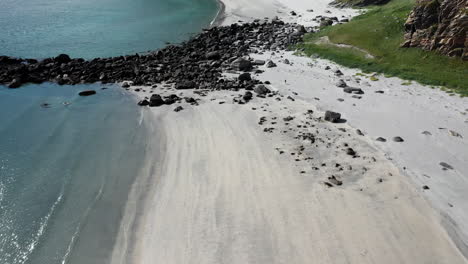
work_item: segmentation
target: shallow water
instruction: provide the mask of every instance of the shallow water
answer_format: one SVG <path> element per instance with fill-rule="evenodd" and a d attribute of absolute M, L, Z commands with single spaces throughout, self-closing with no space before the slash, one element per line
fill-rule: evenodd
<path fill-rule="evenodd" d="M 218 9 L 216 0 L 0 0 L 0 55 L 40 58 L 54 56 L 60 53 L 66 53 L 74 57 L 82 57 L 87 58 L 126 55 L 161 48 L 168 42 L 172 43 L 183 41 L 195 32 L 199 32 L 201 28 L 208 26 L 215 16 Z"/>
<path fill-rule="evenodd" d="M 54 84 L 44 84 L 39 86 L 35 85 L 14 90 L 0 87 L 0 193 L 0 264 L 17 263 L 105 263 L 111 252 L 129 190 L 143 162 L 145 145 L 148 137 L 144 122 L 141 122 L 141 112 L 131 96 L 124 94 L 122 89 L 114 86 L 106 90 L 98 90 L 98 95 L 87 97 L 78 97 L 78 91 L 91 88 L 100 89 L 101 85 L 67 86 L 60 87 Z M 48 108 L 44 107 L 44 103 L 51 104 Z"/>

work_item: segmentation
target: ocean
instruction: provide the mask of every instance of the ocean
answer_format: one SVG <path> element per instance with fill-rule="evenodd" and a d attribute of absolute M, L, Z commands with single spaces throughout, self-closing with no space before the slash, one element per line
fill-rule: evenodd
<path fill-rule="evenodd" d="M 92 58 L 125 55 L 157 49 L 162 47 L 169 43 L 175 43 L 185 40 L 205 26 L 207 28 L 218 12 L 218 6 L 216 0 L 0 0 L 0 55 L 14 56 L 28 58 L 43 58 L 53 56 L 62 53 L 66 53 L 73 57 Z"/>
<path fill-rule="evenodd" d="M 116 85 L 95 84 L 91 85 L 61 86 L 49 83 L 38 85 L 27 85 L 18 89 L 10 89 L 0 85 L 0 264 L 77 264 L 108 263 L 114 244 L 131 186 L 141 172 L 151 135 L 143 119 L 141 110 L 132 96 Z M 77 57 L 87 58 L 125 55 L 160 48 L 168 42 L 173 43 L 183 41 L 210 24 L 218 10 L 216 0 L 0 0 L 0 55 L 34 58 L 42 58 L 64 53 Z M 93 89 L 97 91 L 96 96 L 78 97 L 78 91 Z"/>

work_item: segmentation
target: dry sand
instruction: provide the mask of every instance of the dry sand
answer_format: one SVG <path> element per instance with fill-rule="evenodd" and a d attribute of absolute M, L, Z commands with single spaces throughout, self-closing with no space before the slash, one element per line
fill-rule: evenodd
<path fill-rule="evenodd" d="M 278 95 L 266 99 L 257 98 L 243 106 L 232 101 L 244 92 L 210 92 L 206 96 L 159 87 L 155 89 L 142 87 L 145 91 L 134 93 L 139 97 L 149 97 L 153 92 L 164 95 L 175 93 L 181 96 L 192 96 L 200 101 L 198 106 L 182 103 L 183 111 L 173 112 L 177 105 L 143 109 L 143 120 L 154 124 L 155 135 L 148 144 L 149 159 L 147 171 L 134 186 L 113 257 L 112 263 L 192 263 L 196 264 L 225 263 L 365 263 L 451 264 L 467 263 L 462 253 L 467 228 L 466 181 L 468 158 L 467 144 L 466 100 L 415 84 L 402 87 L 400 79 L 379 77 L 379 81 L 358 80 L 353 76 L 357 71 L 341 68 L 349 85 L 362 88 L 365 92 L 361 99 L 353 98 L 334 85 L 337 78 L 325 66 L 337 67 L 327 61 L 294 56 L 285 52 L 276 54 L 252 55 L 257 58 L 271 58 L 279 65 L 254 78 L 272 81 L 271 89 L 278 91 Z M 328 1 L 279 0 L 239 1 L 226 0 L 226 23 L 279 14 L 288 19 L 297 19 L 312 23 L 311 17 L 331 9 L 327 7 Z M 340 111 L 348 121 L 341 125 L 321 121 L 323 110 Z M 324 184 L 332 174 L 344 183 L 340 186 L 328 187 Z M 315 144 L 298 136 L 308 132 L 317 135 Z M 439 161 L 444 161 L 453 166 L 455 170 L 441 171 Z M 344 151 L 351 146 L 358 154 L 353 158 Z M 405 141 L 401 143 L 391 142 L 392 136 L 402 136 Z M 292 9 L 302 16 L 291 18 L 288 14 Z M 375 142 L 377 136 L 388 138 L 386 143 Z M 357 11 L 340 10 L 347 17 Z M 449 130 L 457 131 L 463 138 L 450 135 Z M 356 127 L 365 132 L 365 136 L 356 135 Z M 422 185 L 429 185 L 431 189 L 423 192 Z M 427 129 L 433 136 L 420 134 Z M 383 90 L 385 94 L 376 94 L 374 90 Z M 266 120 L 262 125 L 258 123 L 262 116 Z M 281 63 L 286 57 L 292 64 Z M 282 120 L 287 116 L 295 117 L 289 121 Z M 264 132 L 265 128 L 273 128 L 271 132 Z"/>

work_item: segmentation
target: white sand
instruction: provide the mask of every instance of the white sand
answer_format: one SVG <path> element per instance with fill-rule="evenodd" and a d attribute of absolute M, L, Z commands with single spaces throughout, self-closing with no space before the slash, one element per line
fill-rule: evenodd
<path fill-rule="evenodd" d="M 270 58 L 277 62 L 287 58 L 293 65 L 279 63 L 277 68 L 269 69 L 257 78 L 264 81 L 269 80 L 281 91 L 299 93 L 300 98 L 315 105 L 324 110 L 333 110 L 342 113 L 352 126 L 360 129 L 372 140 L 381 137 L 388 139 L 385 143 L 375 142 L 376 146 L 385 153 L 402 172 L 411 179 L 417 188 L 421 190 L 422 186 L 427 185 L 432 189 L 422 192 L 443 217 L 443 223 L 461 248 L 467 254 L 468 236 L 468 159 L 468 99 L 457 96 L 451 96 L 443 91 L 414 83 L 410 85 L 401 85 L 406 81 L 396 78 L 387 78 L 377 75 L 378 81 L 371 81 L 369 77 L 353 76 L 359 71 L 345 68 L 324 60 L 313 60 L 309 58 L 295 56 L 290 53 L 273 55 L 256 56 L 263 59 Z M 334 86 L 338 79 L 345 79 L 349 86 L 362 88 L 365 93 L 361 99 L 352 98 L 352 95 L 344 93 L 342 88 Z M 346 75 L 338 78 L 329 70 L 324 70 L 327 65 L 333 69 L 338 68 Z M 442 170 L 441 162 L 445 162 L 454 167 L 454 170 Z M 394 136 L 401 136 L 406 142 L 398 143 L 391 141 Z M 456 136 L 451 131 L 458 133 L 461 137 Z M 431 135 L 422 134 L 427 130 Z M 380 90 L 385 94 L 374 93 Z M 356 78 L 362 80 L 356 83 Z M 338 102 L 339 97 L 344 102 Z"/>
<path fill-rule="evenodd" d="M 403 87 L 401 79 L 380 77 L 378 82 L 366 81 L 370 86 L 350 80 L 348 85 L 360 87 L 366 92 L 360 100 L 352 97 L 333 85 L 337 78 L 323 68 L 331 62 L 300 57 L 286 53 L 257 55 L 263 58 L 273 58 L 279 67 L 270 69 L 255 78 L 272 81 L 272 87 L 285 97 L 256 99 L 245 105 L 232 104 L 232 97 L 244 92 L 214 92 L 205 97 L 183 92 L 200 100 L 200 106 L 181 104 L 185 109 L 177 113 L 172 111 L 177 105 L 144 109 L 146 122 L 153 122 L 156 135 L 149 144 L 150 158 L 147 177 L 140 177 L 133 190 L 112 263 L 192 263 L 197 264 L 220 263 L 406 263 L 410 264 L 431 263 L 468 263 L 455 244 L 463 250 L 463 241 L 466 237 L 468 214 L 466 177 L 468 172 L 467 129 L 467 100 L 449 96 L 445 93 L 415 84 Z M 325 12 L 328 1 L 279 0 L 239 1 L 226 0 L 227 23 L 267 16 L 283 15 L 289 19 L 311 20 L 304 10 L 312 8 L 316 12 Z M 317 120 L 327 109 L 337 110 L 349 121 L 345 124 L 329 124 Z M 317 135 L 318 145 L 295 138 L 299 132 L 308 130 Z M 336 175 L 344 184 L 329 189 L 322 183 L 331 175 Z M 354 159 L 344 153 L 344 142 L 356 150 L 360 157 Z M 155 88 L 154 92 L 165 95 L 180 92 L 170 89 Z M 439 164 L 442 160 L 453 166 L 454 170 L 442 171 Z M 292 9 L 304 16 L 291 19 L 287 13 Z M 396 143 L 391 141 L 392 136 L 402 136 L 406 142 Z M 282 119 L 287 116 L 296 117 L 287 127 Z M 448 130 L 458 131 L 464 138 L 450 136 Z M 135 93 L 141 97 L 150 96 L 150 87 L 144 92 Z M 348 77 L 357 72 L 339 67 Z M 386 143 L 374 142 L 379 135 L 388 139 Z M 280 63 L 281 54 L 294 65 Z M 367 135 L 357 136 L 354 128 L 360 128 Z M 257 124 L 262 115 L 268 120 L 264 125 Z M 304 114 L 309 108 L 315 112 L 311 118 Z M 272 133 L 263 132 L 264 127 L 275 127 Z M 421 185 L 429 185 L 431 189 L 423 192 Z M 430 131 L 432 136 L 421 135 L 424 130 Z M 286 95 L 293 95 L 295 102 L 286 99 Z M 373 90 L 384 90 L 385 94 L 375 94 Z M 353 11 L 342 10 L 344 15 L 351 15 Z M 307 128 L 297 128 L 307 123 Z"/>

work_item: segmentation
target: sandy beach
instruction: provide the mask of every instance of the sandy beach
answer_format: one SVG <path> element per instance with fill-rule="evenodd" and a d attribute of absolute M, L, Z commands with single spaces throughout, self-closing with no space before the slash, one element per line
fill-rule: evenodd
<path fill-rule="evenodd" d="M 466 263 L 468 235 L 467 175 L 468 171 L 468 128 L 468 100 L 414 83 L 403 85 L 402 79 L 377 76 L 378 81 L 371 81 L 369 76 L 324 60 L 298 56 L 289 51 L 251 55 L 252 59 L 273 60 L 278 66 L 273 68 L 260 67 L 264 72 L 253 77 L 262 81 L 269 81 L 273 96 L 265 98 L 255 98 L 246 104 L 235 103 L 242 93 L 234 91 L 219 91 L 175 90 L 173 85 L 161 84 L 157 88 L 132 86 L 138 98 L 150 97 L 155 90 L 162 95 L 176 93 L 181 97 L 193 97 L 197 102 L 191 105 L 184 104 L 181 111 L 173 111 L 179 104 L 142 109 L 142 122 L 152 123 L 155 135 L 148 143 L 148 157 L 146 173 L 134 184 L 111 263 L 204 263 L 366 263 L 451 264 Z M 319 0 L 309 3 L 302 0 L 266 0 L 246 1 L 224 0 L 224 11 L 219 22 L 223 25 L 277 16 L 286 21 L 315 26 L 314 16 L 321 15 L 349 18 L 357 14 L 356 10 L 330 8 L 328 0 Z M 361 97 L 346 93 L 335 85 L 342 78 L 348 85 L 361 88 L 365 93 Z M 337 123 L 324 122 L 323 117 L 326 110 L 339 111 L 347 122 Z M 344 75 L 338 78 L 333 71 L 338 68 Z M 226 78 L 235 78 L 236 74 L 226 72 Z M 394 142 L 393 137 L 401 137 L 402 142 Z M 386 138 L 386 142 L 376 141 L 378 137 Z"/>

